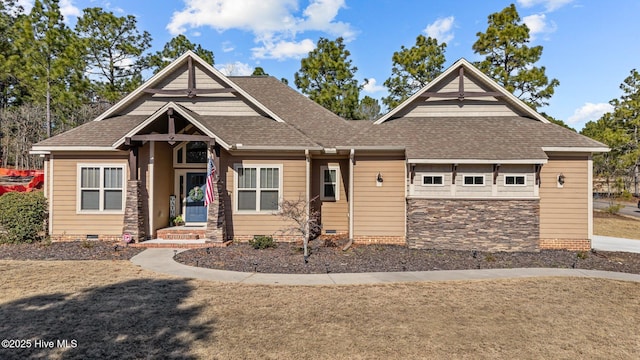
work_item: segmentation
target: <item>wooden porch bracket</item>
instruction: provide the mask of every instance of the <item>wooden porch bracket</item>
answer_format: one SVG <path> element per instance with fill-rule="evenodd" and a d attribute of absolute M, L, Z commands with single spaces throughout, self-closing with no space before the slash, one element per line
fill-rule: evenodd
<path fill-rule="evenodd" d="M 456 181 L 457 171 L 457 164 L 453 164 L 452 167 L 452 185 L 455 185 Z"/>
<path fill-rule="evenodd" d="M 535 183 L 538 187 L 540 184 L 540 174 L 542 166 L 542 164 L 535 164 Z"/>
<path fill-rule="evenodd" d="M 496 185 L 497 183 L 497 178 L 499 174 L 500 166 L 500 164 L 494 164 L 493 167 L 493 185 Z"/>

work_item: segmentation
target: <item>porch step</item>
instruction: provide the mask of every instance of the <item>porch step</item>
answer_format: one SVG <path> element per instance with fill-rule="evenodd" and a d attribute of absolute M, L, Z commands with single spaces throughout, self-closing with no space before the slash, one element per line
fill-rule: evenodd
<path fill-rule="evenodd" d="M 205 232 L 207 231 L 202 227 L 192 228 L 182 226 L 178 227 L 173 227 L 161 229 L 157 230 L 157 238 L 165 240 L 196 240 L 200 239 L 204 240 L 206 237 Z"/>
<path fill-rule="evenodd" d="M 231 244 L 231 241 L 223 243 L 212 243 L 204 242 L 203 240 L 199 241 L 191 240 L 173 240 L 173 241 L 158 239 L 136 243 L 126 245 L 130 247 L 141 248 L 171 248 L 190 249 L 197 248 L 220 247 L 225 247 Z"/>

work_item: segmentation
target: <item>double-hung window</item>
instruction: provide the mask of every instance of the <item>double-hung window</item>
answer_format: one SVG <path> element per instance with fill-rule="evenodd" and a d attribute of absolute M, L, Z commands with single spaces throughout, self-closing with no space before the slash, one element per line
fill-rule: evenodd
<path fill-rule="evenodd" d="M 270 213 L 279 209 L 282 179 L 282 169 L 280 165 L 241 165 L 239 164 L 235 166 L 236 172 L 236 210 L 240 212 L 266 212 Z"/>
<path fill-rule="evenodd" d="M 340 176 L 339 167 L 335 166 L 321 166 L 321 200 L 326 201 L 335 201 L 339 200 L 339 180 Z"/>
<path fill-rule="evenodd" d="M 122 212 L 124 208 L 124 175 L 125 177 L 124 165 L 78 165 L 78 190 L 78 212 L 93 212 L 97 211 L 112 212 Z"/>

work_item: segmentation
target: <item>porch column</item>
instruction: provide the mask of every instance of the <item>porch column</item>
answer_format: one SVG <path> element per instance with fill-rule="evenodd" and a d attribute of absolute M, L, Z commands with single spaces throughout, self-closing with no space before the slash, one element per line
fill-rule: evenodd
<path fill-rule="evenodd" d="M 137 162 L 138 146 L 134 146 L 129 149 L 130 153 L 129 160 L 129 180 L 127 181 L 125 207 L 123 223 L 123 234 L 129 234 L 134 242 L 144 241 L 146 237 L 144 223 L 145 222 L 141 192 L 141 185 L 137 175 L 138 166 Z"/>
<path fill-rule="evenodd" d="M 206 239 L 207 242 L 216 243 L 224 243 L 226 240 L 226 228 L 224 208 L 224 202 L 220 197 L 224 190 L 223 182 L 220 181 L 221 165 L 219 159 L 219 153 L 214 146 L 215 142 L 212 140 L 208 149 L 208 158 L 212 159 L 216 170 L 213 176 L 213 190 L 214 200 L 208 205 L 207 214 L 207 223 L 205 233 Z"/>

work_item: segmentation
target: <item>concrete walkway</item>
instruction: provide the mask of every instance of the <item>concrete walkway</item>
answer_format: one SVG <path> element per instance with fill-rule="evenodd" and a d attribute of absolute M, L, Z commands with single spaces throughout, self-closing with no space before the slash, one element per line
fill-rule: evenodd
<path fill-rule="evenodd" d="M 592 241 L 592 248 L 597 250 L 608 251 L 618 251 L 627 252 L 640 253 L 640 240 L 628 239 L 594 235 Z"/>
<path fill-rule="evenodd" d="M 535 268 L 503 269 L 460 270 L 440 271 L 359 273 L 300 274 L 276 274 L 250 273 L 209 269 L 189 266 L 178 263 L 173 260 L 174 253 L 179 250 L 169 249 L 148 249 L 130 259 L 133 263 L 145 269 L 161 273 L 190 278 L 213 281 L 252 284 L 287 285 L 337 285 L 374 284 L 425 281 L 476 280 L 520 278 L 551 276 L 601 278 L 628 281 L 640 282 L 640 275 L 614 272 L 592 270 Z"/>

